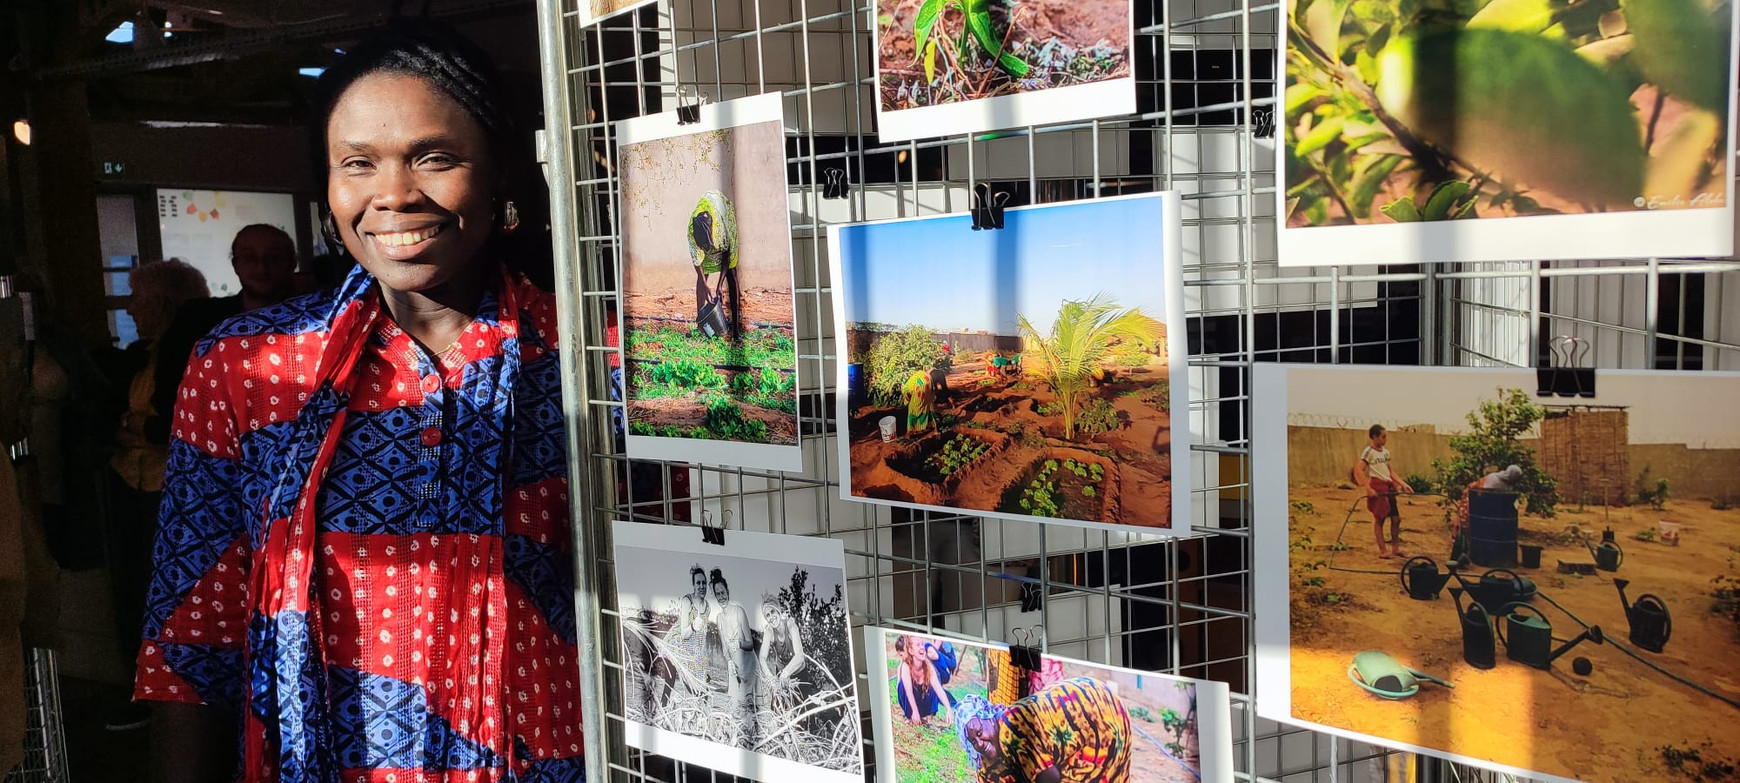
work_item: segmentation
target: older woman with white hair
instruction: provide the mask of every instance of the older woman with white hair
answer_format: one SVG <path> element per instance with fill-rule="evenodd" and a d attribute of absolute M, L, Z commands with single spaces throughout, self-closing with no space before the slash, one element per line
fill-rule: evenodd
<path fill-rule="evenodd" d="M 135 267 L 129 274 L 130 296 L 125 310 L 135 323 L 139 339 L 127 348 L 130 366 L 137 367 L 127 390 L 127 406 L 115 434 L 114 451 L 110 460 L 108 529 L 106 539 L 114 615 L 123 661 L 132 663 L 142 631 L 151 567 L 151 555 L 168 456 L 168 447 L 151 442 L 145 433 L 146 421 L 170 413 L 157 410 L 153 403 L 160 341 L 180 306 L 189 301 L 211 296 L 206 280 L 198 269 L 176 257 Z M 117 708 L 106 722 L 111 731 L 142 727 L 150 714 L 145 705 L 131 703 Z"/>

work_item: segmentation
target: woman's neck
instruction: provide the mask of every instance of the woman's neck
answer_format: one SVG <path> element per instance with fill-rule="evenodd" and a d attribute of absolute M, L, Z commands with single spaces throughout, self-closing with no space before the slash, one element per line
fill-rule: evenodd
<path fill-rule="evenodd" d="M 488 284 L 487 269 L 480 265 L 477 271 L 456 278 L 439 287 L 420 292 L 398 291 L 382 287 L 382 301 L 395 323 L 425 349 L 433 353 L 441 352 L 458 339 L 475 317 Z"/>

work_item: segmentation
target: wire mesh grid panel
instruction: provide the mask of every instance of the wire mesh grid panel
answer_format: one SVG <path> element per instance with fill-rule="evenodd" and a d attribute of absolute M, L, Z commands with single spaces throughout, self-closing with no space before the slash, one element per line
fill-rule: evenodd
<path fill-rule="evenodd" d="M 58 670 L 53 649 L 31 648 L 26 652 L 24 676 L 25 706 L 25 720 L 23 736 L 24 760 L 5 777 L 5 783 L 64 783 L 70 780 L 58 684 Z"/>
<path fill-rule="evenodd" d="M 1249 366 L 1256 361 L 1533 365 L 1546 332 L 1583 327 L 1677 344 L 1662 350 L 1716 367 L 1739 362 L 1719 313 L 1740 308 L 1740 286 L 1719 262 L 1688 268 L 1682 297 L 1702 296 L 1700 308 L 1664 331 L 1654 315 L 1634 330 L 1596 295 L 1577 289 L 1585 265 L 1495 264 L 1423 267 L 1282 269 L 1274 263 L 1274 142 L 1252 132 L 1274 100 L 1279 4 L 1209 0 L 1136 3 L 1138 114 L 1110 119 L 893 143 L 876 139 L 868 7 L 839 0 L 669 0 L 587 25 L 575 0 L 540 2 L 549 126 L 566 132 L 545 144 L 559 236 L 573 238 L 558 250 L 583 579 L 582 652 L 601 661 L 587 708 L 593 766 L 611 779 L 689 779 L 718 773 L 627 750 L 623 743 L 622 668 L 608 521 L 723 524 L 733 528 L 838 538 L 845 543 L 853 625 L 882 625 L 1003 642 L 1015 628 L 1043 627 L 1048 651 L 1093 661 L 1227 681 L 1235 690 L 1235 755 L 1240 779 L 1289 781 L 1498 780 L 1497 776 L 1259 720 L 1248 707 L 1252 687 L 1250 572 Z M 1174 188 L 1183 194 L 1190 361 L 1191 521 L 1202 535 L 1182 540 L 873 506 L 841 500 L 831 387 L 842 348 L 833 343 L 827 225 L 965 211 L 974 185 L 984 182 L 1010 195 L 1014 206 Z M 617 325 L 621 198 L 615 122 L 700 101 L 718 102 L 771 92 L 784 95 L 788 195 L 795 280 L 798 408 L 806 471 L 788 472 L 628 460 L 612 423 L 622 414 Z M 824 199 L 822 183 L 842 176 L 851 185 L 846 199 Z M 1655 263 L 1635 262 L 1645 273 L 1655 295 L 1670 278 Z"/>

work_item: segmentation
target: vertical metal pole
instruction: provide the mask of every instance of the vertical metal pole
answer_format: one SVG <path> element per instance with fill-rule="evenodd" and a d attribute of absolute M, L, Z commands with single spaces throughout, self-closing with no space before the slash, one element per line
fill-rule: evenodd
<path fill-rule="evenodd" d="M 580 258 L 576 242 L 581 233 L 577 209 L 591 209 L 591 199 L 577 204 L 571 149 L 571 119 L 563 23 L 559 0 L 537 0 L 543 102 L 546 125 L 540 152 L 549 188 L 559 326 L 558 345 L 567 440 L 573 561 L 575 566 L 576 641 L 587 780 L 605 783 L 608 749 L 601 680 L 603 660 L 598 644 L 594 530 L 610 521 L 594 516 L 597 482 L 589 464 L 586 434 L 592 418 L 588 405 L 589 363 L 584 353 Z"/>
<path fill-rule="evenodd" d="M 1659 330 L 1660 268 L 1659 258 L 1648 258 L 1648 269 L 1646 277 L 1645 305 L 1646 333 L 1645 338 L 1644 369 L 1657 369 L 1657 337 Z"/>

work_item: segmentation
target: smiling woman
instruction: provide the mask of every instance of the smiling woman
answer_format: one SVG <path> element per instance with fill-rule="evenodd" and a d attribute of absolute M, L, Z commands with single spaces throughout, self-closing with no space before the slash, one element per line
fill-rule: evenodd
<path fill-rule="evenodd" d="M 180 392 L 136 694 L 166 704 L 157 736 L 166 781 L 228 780 L 234 765 L 210 755 L 240 746 L 244 781 L 443 779 L 582 781 L 566 474 L 553 299 L 507 269 L 502 237 L 518 223 L 503 173 L 523 157 L 523 141 L 494 97 L 502 93 L 490 68 L 467 42 L 445 29 L 420 25 L 395 28 L 355 49 L 321 77 L 317 135 L 324 149 L 330 213 L 324 228 L 360 265 L 335 292 L 302 297 L 227 321 L 198 345 Z M 208 735 L 240 730 L 243 742 Z"/>

